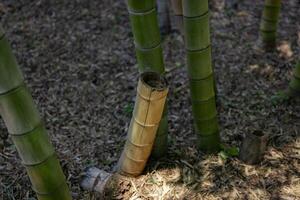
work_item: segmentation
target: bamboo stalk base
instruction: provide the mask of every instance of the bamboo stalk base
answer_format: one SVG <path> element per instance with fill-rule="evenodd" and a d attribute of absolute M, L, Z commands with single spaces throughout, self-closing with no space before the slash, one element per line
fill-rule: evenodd
<path fill-rule="evenodd" d="M 243 142 L 240 149 L 240 159 L 244 161 L 245 163 L 250 164 L 255 164 L 259 163 L 262 159 L 266 148 L 268 137 L 269 136 L 265 134 L 261 131 L 254 131 L 253 133 L 247 134 L 244 138 Z"/>
<path fill-rule="evenodd" d="M 128 185 L 132 182 L 131 181 L 128 177 L 123 176 L 117 173 L 109 173 L 103 170 L 94 167 L 87 169 L 84 174 L 83 178 L 81 182 L 81 187 L 85 190 L 89 191 L 90 192 L 95 192 L 97 195 L 98 199 L 106 199 L 108 200 L 115 199 L 115 196 L 119 194 L 119 193 L 123 191 L 118 191 L 121 189 L 119 185 Z"/>

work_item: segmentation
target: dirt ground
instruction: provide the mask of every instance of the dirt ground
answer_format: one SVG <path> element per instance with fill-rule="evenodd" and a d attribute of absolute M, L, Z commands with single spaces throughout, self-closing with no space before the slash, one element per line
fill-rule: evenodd
<path fill-rule="evenodd" d="M 218 108 L 223 144 L 238 148 L 244 135 L 258 129 L 270 134 L 270 140 L 266 154 L 262 163 L 255 166 L 247 165 L 235 158 L 222 159 L 219 155 L 204 155 L 196 149 L 196 135 L 193 130 L 190 101 L 183 40 L 177 32 L 173 32 L 164 38 L 163 44 L 167 71 L 167 78 L 170 84 L 169 105 L 169 149 L 166 157 L 158 161 L 152 161 L 148 166 L 143 176 L 136 180 L 132 179 L 115 198 L 120 199 L 254 199 L 283 199 L 287 200 L 300 199 L 300 140 L 299 136 L 300 118 L 300 101 L 296 99 L 287 100 L 277 92 L 286 89 L 294 65 L 300 54 L 300 2 L 296 0 L 283 1 L 279 30 L 277 51 L 272 53 L 263 53 L 253 48 L 257 45 L 259 21 L 263 6 L 263 0 L 240 1 L 238 8 L 223 7 L 222 0 L 211 1 L 211 24 L 213 55 L 218 91 Z M 79 186 L 84 169 L 90 165 L 109 171 L 113 169 L 119 157 L 124 144 L 134 102 L 138 75 L 133 42 L 125 1 L 115 0 L 62 0 L 58 1 L 38 0 L 1 0 L 0 5 L 0 20 L 6 30 L 17 58 L 55 146 L 75 200 L 96 199 L 94 195 L 83 191 Z M 3 123 L 0 123 L 0 200 L 31 200 L 35 199 L 29 180 Z"/>

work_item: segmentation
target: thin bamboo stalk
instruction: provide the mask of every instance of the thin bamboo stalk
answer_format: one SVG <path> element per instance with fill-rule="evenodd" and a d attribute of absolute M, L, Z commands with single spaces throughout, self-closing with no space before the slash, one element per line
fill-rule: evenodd
<path fill-rule="evenodd" d="M 211 46 L 209 26 L 209 17 L 208 0 L 183 0 L 183 8 L 185 36 L 187 55 L 187 65 L 190 82 L 190 87 L 193 113 L 195 129 L 198 134 L 198 147 L 203 150 L 210 152 L 218 151 L 220 146 L 220 141 L 218 120 L 215 99 L 215 85 L 211 54 Z"/>
<path fill-rule="evenodd" d="M 176 24 L 177 28 L 182 35 L 184 33 L 183 24 L 183 12 L 182 1 L 184 0 L 171 0 L 171 3 L 173 11 Z"/>
<path fill-rule="evenodd" d="M 263 12 L 260 25 L 260 34 L 261 40 L 263 45 L 266 50 L 272 50 L 274 49 L 276 45 L 277 31 L 278 22 L 280 13 L 281 4 L 281 0 L 265 0 L 265 3 Z"/>
<path fill-rule="evenodd" d="M 289 87 L 290 94 L 293 95 L 299 96 L 300 94 L 300 60 L 299 60 L 294 69 L 293 76 L 290 82 Z"/>
<path fill-rule="evenodd" d="M 129 129 L 126 143 L 122 154 L 118 164 L 118 172 L 123 175 L 130 176 L 136 176 L 140 175 L 143 171 L 145 167 L 147 161 L 151 153 L 154 142 L 160 121 L 162 116 L 167 95 L 168 91 L 166 82 L 164 78 L 158 74 L 153 72 L 146 72 L 142 74 L 138 84 L 136 101 L 132 119 L 130 125 Z"/>
<path fill-rule="evenodd" d="M 137 59 L 140 73 L 148 71 L 156 72 L 164 75 L 165 71 L 161 41 L 158 21 L 157 18 L 156 4 L 155 0 L 127 0 L 127 2 L 135 45 Z M 156 137 L 154 148 L 152 154 L 155 157 L 159 157 L 163 156 L 166 152 L 167 146 L 167 134 L 168 130 L 167 117 L 167 109 L 163 115 L 163 119 L 160 124 L 159 133 L 157 139 Z"/>
<path fill-rule="evenodd" d="M 28 174 L 33 186 L 33 189 L 37 194 L 39 200 L 72 200 L 65 179 L 65 178 L 48 136 L 39 116 L 39 115 L 29 91 L 23 82 L 23 77 L 9 46 L 8 42 L 5 37 L 2 37 L 0 44 L 0 109 L 0 113 L 12 138 Z"/>
<path fill-rule="evenodd" d="M 171 25 L 169 13 L 169 5 L 167 0 L 156 0 L 157 4 L 157 8 L 159 23 L 160 30 L 162 34 L 166 34 L 170 33 L 171 27 Z"/>

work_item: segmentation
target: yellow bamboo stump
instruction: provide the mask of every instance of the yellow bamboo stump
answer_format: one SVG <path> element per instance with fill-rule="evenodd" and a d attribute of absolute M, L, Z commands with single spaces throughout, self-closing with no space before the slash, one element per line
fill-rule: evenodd
<path fill-rule="evenodd" d="M 161 118 L 163 113 L 165 103 L 168 91 L 167 86 L 165 79 L 161 76 L 155 73 L 151 72 L 147 72 L 142 74 L 138 84 L 137 91 L 136 101 L 134 109 L 132 118 L 129 129 L 126 143 L 122 154 L 118 164 L 118 173 L 129 176 L 136 176 L 140 175 L 143 171 L 145 167 L 147 161 L 151 153 L 153 145 Z"/>
<path fill-rule="evenodd" d="M 130 125 L 125 146 L 116 168 L 116 173 L 109 173 L 94 167 L 89 168 L 85 171 L 81 185 L 84 189 L 91 192 L 95 192 L 100 195 L 100 199 L 112 199 L 113 194 L 117 194 L 119 185 L 126 182 L 133 177 L 140 175 L 143 171 L 151 153 L 158 129 L 163 113 L 168 91 L 167 83 L 164 77 L 154 72 L 145 72 L 140 75 L 137 91 L 136 101 L 132 119 Z"/>
<path fill-rule="evenodd" d="M 161 44 L 161 40 L 156 5 L 156 0 L 127 0 L 127 4 L 129 15 L 135 46 L 137 62 L 139 67 L 139 72 L 142 73 L 148 71 L 156 72 L 162 75 L 165 73 L 165 69 Z M 162 119 L 159 129 L 159 133 L 156 139 L 153 151 L 152 152 L 152 156 L 157 158 L 161 157 L 166 153 L 167 147 L 168 120 L 167 119 L 167 109 L 163 114 L 164 121 Z"/>

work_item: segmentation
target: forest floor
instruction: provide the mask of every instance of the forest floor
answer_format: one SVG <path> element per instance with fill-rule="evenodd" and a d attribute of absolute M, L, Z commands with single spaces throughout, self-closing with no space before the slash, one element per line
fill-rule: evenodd
<path fill-rule="evenodd" d="M 224 159 L 219 155 L 205 155 L 196 149 L 196 135 L 193 130 L 190 99 L 185 62 L 185 53 L 183 40 L 177 32 L 173 32 L 164 38 L 163 44 L 168 79 L 170 86 L 169 101 L 169 147 L 167 156 L 158 161 L 152 160 L 144 174 L 136 180 L 132 179 L 116 199 L 266 199 L 300 199 L 300 101 L 296 99 L 287 99 L 279 92 L 287 88 L 293 68 L 300 53 L 300 6 L 298 0 L 283 1 L 282 12 L 280 20 L 277 51 L 270 53 L 263 53 L 256 50 L 259 23 L 263 5 L 263 0 L 240 1 L 238 8 L 225 8 L 219 0 L 211 1 L 211 23 L 213 58 L 218 90 L 218 110 L 223 144 L 238 148 L 244 135 L 258 129 L 270 135 L 270 141 L 263 161 L 257 165 L 246 165 L 235 157 Z M 97 199 L 94 194 L 90 194 L 80 189 L 80 183 L 84 169 L 89 166 L 94 166 L 110 172 L 115 166 L 123 147 L 130 120 L 135 97 L 138 73 L 134 50 L 134 46 L 125 1 L 115 0 L 63 0 L 59 1 L 37 0 L 1 0 L 0 5 L 0 17 L 34 98 L 44 119 L 51 138 L 55 146 L 75 200 Z M 29 180 L 3 123 L 0 123 L 0 199 L 7 200 L 35 199 Z"/>

